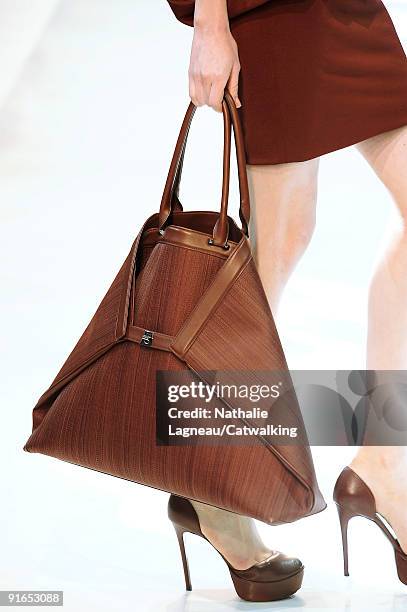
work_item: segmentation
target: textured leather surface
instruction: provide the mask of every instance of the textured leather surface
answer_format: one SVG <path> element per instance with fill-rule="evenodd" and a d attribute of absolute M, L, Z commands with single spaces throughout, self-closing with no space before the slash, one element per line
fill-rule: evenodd
<path fill-rule="evenodd" d="M 279 406 L 285 421 L 299 427 L 301 444 L 275 447 L 267 438 L 248 446 L 156 446 L 156 418 L 155 375 L 157 370 L 184 370 L 192 381 L 205 370 L 246 370 L 246 383 L 261 384 L 263 379 L 260 370 L 281 369 L 289 374 L 280 340 L 252 256 L 246 234 L 227 216 L 229 248 L 214 245 L 211 251 L 207 243 L 219 218 L 219 212 L 184 212 L 171 194 L 171 210 L 162 225 L 163 216 L 157 213 L 147 219 L 132 246 L 128 256 L 88 326 L 52 383 L 38 401 L 33 412 L 33 431 L 24 448 L 30 452 L 38 452 L 96 470 L 180 495 L 275 524 L 292 521 L 324 509 L 326 505 L 318 488 L 311 456 L 295 394 L 289 395 Z M 241 174 L 243 146 L 236 114 L 231 113 Z M 137 342 L 141 329 L 158 332 L 156 342 L 147 347 Z M 233 105 L 233 100 L 226 93 L 227 105 Z M 173 179 L 179 166 L 175 163 L 172 169 Z"/>

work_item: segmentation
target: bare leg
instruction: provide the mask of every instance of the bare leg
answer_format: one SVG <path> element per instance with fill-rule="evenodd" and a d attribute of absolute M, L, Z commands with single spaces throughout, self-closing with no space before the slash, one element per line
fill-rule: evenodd
<path fill-rule="evenodd" d="M 248 165 L 248 174 L 251 196 L 253 202 L 251 224 L 251 243 L 255 261 L 273 313 L 276 314 L 282 292 L 291 274 L 307 247 L 314 232 L 319 158 L 301 163 L 280 164 L 274 166 Z"/>
<path fill-rule="evenodd" d="M 370 164 L 391 194 L 399 212 L 399 225 L 372 279 L 369 295 L 369 317 L 367 351 L 367 368 L 379 370 L 407 369 L 407 171 L 407 126 L 372 138 L 359 144 L 358 148 Z M 361 447 L 350 466 L 364 479 L 375 495 L 378 512 L 384 516 L 392 526 L 397 535 L 403 550 L 407 551 L 407 516 L 405 512 L 407 505 L 407 490 L 405 486 L 407 475 L 407 447 Z"/>
<path fill-rule="evenodd" d="M 314 228 L 317 187 L 318 159 L 310 162 L 263 166 L 253 165 L 248 166 L 248 174 L 252 208 L 252 216 L 250 232 L 255 261 L 273 312 L 275 314 L 281 293 L 293 269 L 309 243 Z M 265 559 L 271 554 L 271 550 L 263 544 L 252 519 L 215 508 L 193 501 L 194 508 L 198 512 L 202 532 L 236 569 L 245 569 Z"/>
<path fill-rule="evenodd" d="M 388 132 L 359 144 L 358 148 L 370 164 L 391 194 L 399 213 L 399 225 L 376 271 L 371 283 L 369 299 L 369 328 L 367 350 L 367 367 L 374 369 L 403 369 L 407 367 L 407 310 L 405 306 L 407 299 L 407 134 L 407 127 Z"/>

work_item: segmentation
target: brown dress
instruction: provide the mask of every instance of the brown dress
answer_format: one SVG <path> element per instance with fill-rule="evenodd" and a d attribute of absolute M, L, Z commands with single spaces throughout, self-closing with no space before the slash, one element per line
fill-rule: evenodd
<path fill-rule="evenodd" d="M 361 141 L 378 134 L 407 124 L 407 58 L 386 8 L 380 0 L 228 0 L 228 9 L 232 33 L 238 45 L 241 70 L 239 85 L 239 96 L 243 106 L 239 109 L 244 131 L 247 160 L 249 164 L 273 164 L 307 160 Z M 190 0 L 168 0 L 177 18 L 189 25 L 193 25 L 194 2 Z"/>

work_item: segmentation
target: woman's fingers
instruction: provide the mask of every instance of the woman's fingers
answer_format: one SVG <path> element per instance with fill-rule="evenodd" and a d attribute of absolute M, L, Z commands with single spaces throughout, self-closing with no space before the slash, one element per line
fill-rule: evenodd
<path fill-rule="evenodd" d="M 189 95 L 191 100 L 196 107 L 197 105 L 197 100 L 196 95 L 195 82 L 191 75 L 189 73 Z"/>
<path fill-rule="evenodd" d="M 234 98 L 237 107 L 241 105 L 237 95 L 239 73 L 240 69 L 237 46 L 230 32 L 226 30 L 222 32 L 198 29 L 194 29 L 194 35 L 191 53 L 189 71 L 189 91 L 190 97 L 195 106 L 208 105 L 218 112 L 222 112 L 222 103 L 226 86 Z"/>
<path fill-rule="evenodd" d="M 225 78 L 221 80 L 219 79 L 212 82 L 209 96 L 207 104 L 211 107 L 218 112 L 222 112 L 222 102 L 223 100 L 226 80 Z"/>
<path fill-rule="evenodd" d="M 192 77 L 192 89 L 194 92 L 194 99 L 192 100 L 196 106 L 201 106 L 207 103 L 206 102 L 205 89 L 201 78 L 198 74 Z"/>
<path fill-rule="evenodd" d="M 217 111 L 222 111 L 222 101 L 227 77 L 220 79 L 220 78 L 208 75 L 191 75 L 189 79 L 189 94 L 192 101 L 196 106 L 208 105 Z"/>
<path fill-rule="evenodd" d="M 227 89 L 233 98 L 235 103 L 237 107 L 241 107 L 242 105 L 239 99 L 238 94 L 238 88 L 240 69 L 240 64 L 237 60 L 233 65 L 231 73 L 227 83 Z"/>
<path fill-rule="evenodd" d="M 200 89 L 201 93 L 200 100 L 203 105 L 209 104 L 209 100 L 211 88 L 213 77 L 211 73 L 200 72 L 197 80 L 200 84 Z"/>
<path fill-rule="evenodd" d="M 202 102 L 203 96 L 202 89 L 200 79 L 198 74 L 190 68 L 189 73 L 189 93 L 191 100 L 195 106 L 200 106 L 204 103 Z"/>
<path fill-rule="evenodd" d="M 233 68 L 229 78 L 225 74 L 223 77 L 209 76 L 201 76 L 195 75 L 190 77 L 189 86 L 189 92 L 192 102 L 197 106 L 207 105 L 218 112 L 222 112 L 222 102 L 224 95 L 225 87 L 229 92 L 233 98 L 237 107 L 241 107 L 241 103 L 238 97 L 238 82 L 240 67 L 238 62 Z"/>

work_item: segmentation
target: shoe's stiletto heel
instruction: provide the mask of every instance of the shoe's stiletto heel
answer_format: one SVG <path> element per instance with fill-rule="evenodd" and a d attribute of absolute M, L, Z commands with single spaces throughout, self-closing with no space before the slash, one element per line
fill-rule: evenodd
<path fill-rule="evenodd" d="M 191 591 L 192 587 L 189 568 L 188 561 L 186 554 L 185 546 L 184 537 L 185 530 L 180 526 L 174 523 L 173 524 L 176 533 L 179 545 L 183 566 L 186 588 L 187 591 Z"/>
<path fill-rule="evenodd" d="M 350 519 L 353 515 L 341 506 L 337 504 L 337 508 L 339 519 L 341 531 L 342 539 L 343 557 L 344 567 L 344 575 L 349 576 L 348 551 L 348 524 Z"/>
<path fill-rule="evenodd" d="M 303 577 L 304 567 L 299 559 L 289 557 L 279 552 L 274 552 L 264 561 L 254 565 L 245 570 L 238 570 L 231 566 L 223 555 L 217 551 L 225 562 L 228 567 L 236 592 L 241 598 L 250 601 L 272 601 L 287 598 L 296 592 L 301 586 Z M 189 568 L 185 549 L 184 534 L 188 532 L 200 536 L 210 543 L 201 530 L 198 516 L 193 506 L 189 500 L 171 494 L 168 504 L 168 515 L 174 527 L 178 539 L 183 565 L 186 587 L 188 591 L 192 590 Z"/>
<path fill-rule="evenodd" d="M 348 565 L 348 524 L 350 519 L 355 516 L 364 517 L 374 522 L 382 531 L 393 547 L 395 554 L 395 558 L 398 576 L 401 582 L 407 585 L 407 555 L 402 549 L 398 541 L 390 532 L 385 523 L 376 510 L 376 503 L 373 493 L 363 480 L 350 468 L 346 466 L 339 476 L 336 482 L 333 495 L 333 498 L 337 506 L 342 537 L 344 564 L 344 572 L 345 576 L 349 576 Z"/>

